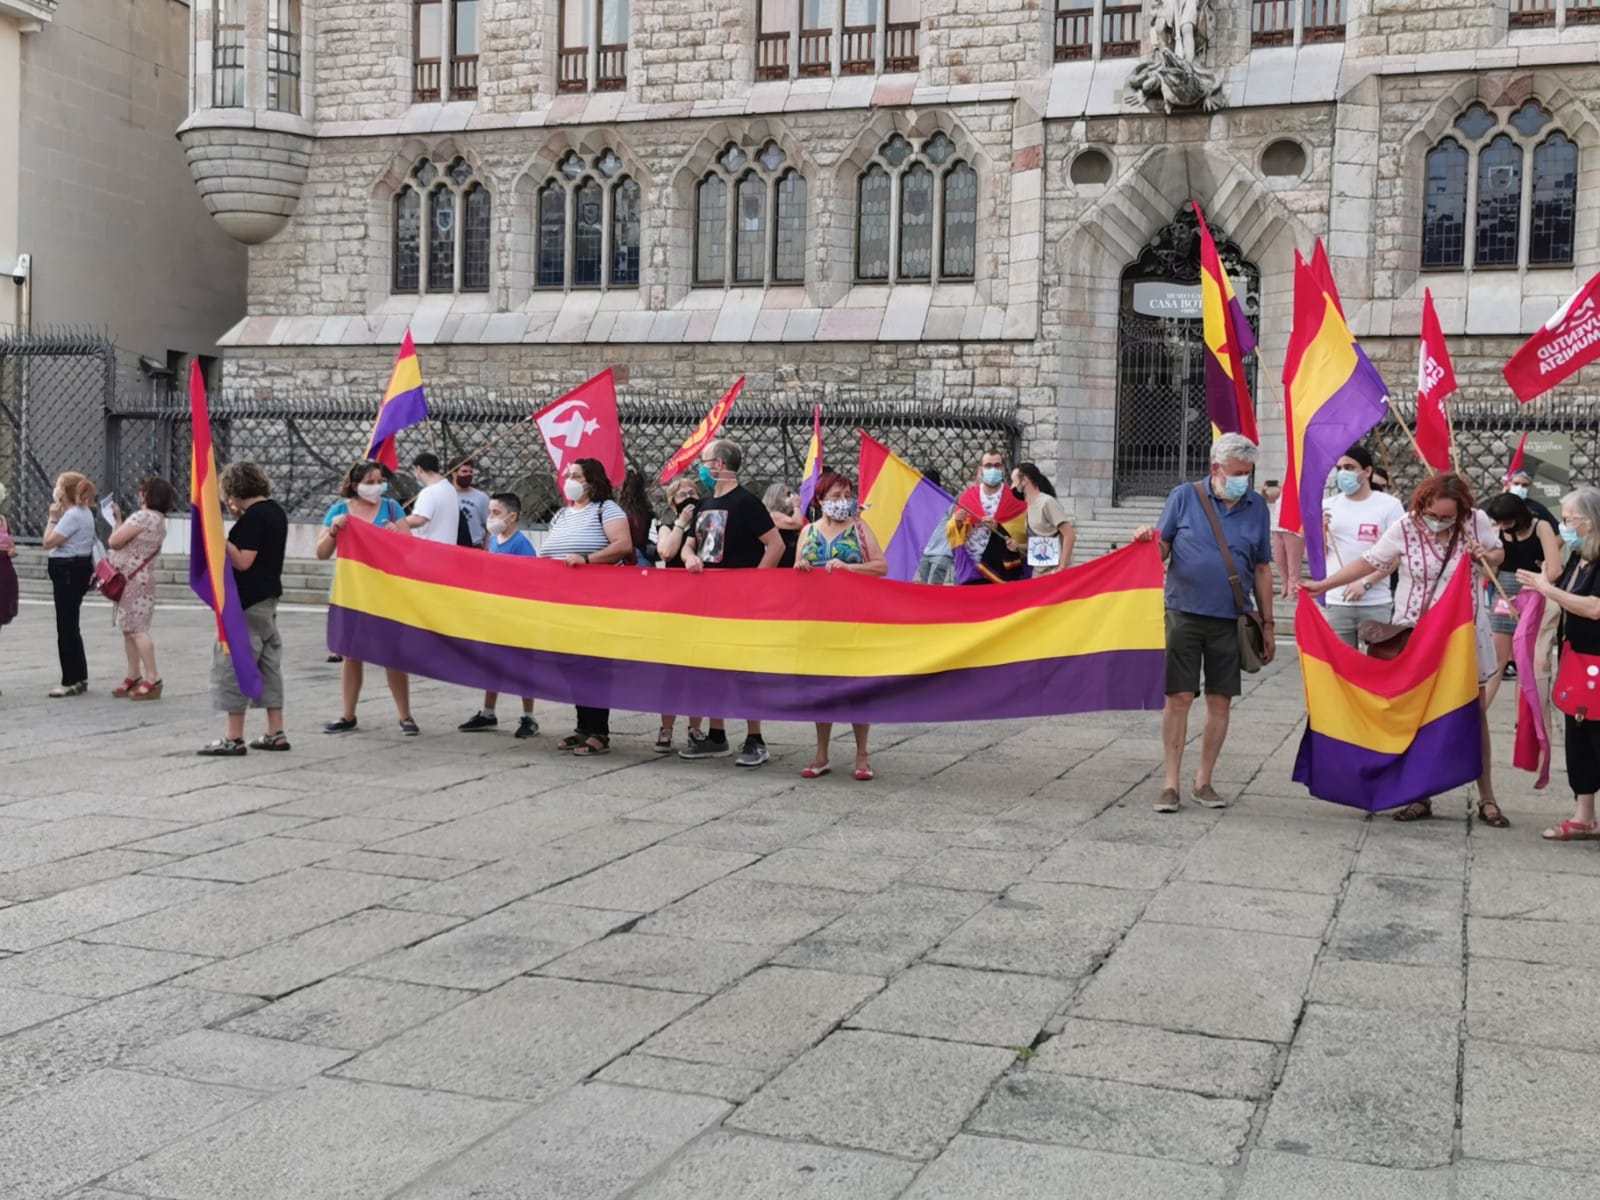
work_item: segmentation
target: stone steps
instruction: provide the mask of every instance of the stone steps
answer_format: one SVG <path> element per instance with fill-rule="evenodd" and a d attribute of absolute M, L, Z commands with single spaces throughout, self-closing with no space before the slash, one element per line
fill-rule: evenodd
<path fill-rule="evenodd" d="M 327 603 L 333 575 L 333 564 L 310 559 L 292 559 L 287 561 L 283 575 L 284 603 L 322 605 Z M 154 575 L 158 602 L 194 601 L 195 597 L 188 584 L 188 559 L 186 555 L 163 554 L 146 571 Z M 18 556 L 13 560 L 19 580 L 19 592 L 24 598 L 48 599 L 52 593 L 47 571 L 47 554 L 37 547 L 19 547 Z"/>

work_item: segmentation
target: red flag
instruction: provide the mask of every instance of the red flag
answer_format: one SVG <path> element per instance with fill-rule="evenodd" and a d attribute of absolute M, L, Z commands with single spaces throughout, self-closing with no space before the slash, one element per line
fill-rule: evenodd
<path fill-rule="evenodd" d="M 562 475 L 567 465 L 580 458 L 593 458 L 601 463 L 613 487 L 620 487 L 625 473 L 625 458 L 612 369 L 608 368 L 579 387 L 534 413 L 531 418 L 538 427 L 558 476 Z"/>
<path fill-rule="evenodd" d="M 1431 297 L 1431 290 L 1425 289 L 1419 356 L 1416 440 L 1427 466 L 1438 473 L 1451 470 L 1449 426 L 1444 406 L 1445 398 L 1457 391 L 1457 381 Z"/>
<path fill-rule="evenodd" d="M 1524 404 L 1564 381 L 1583 367 L 1600 359 L 1600 275 L 1596 275 L 1560 308 L 1516 353 L 1502 371 L 1513 391 Z"/>
<path fill-rule="evenodd" d="M 1524 455 L 1527 433 L 1523 432 L 1517 448 L 1511 460 L 1504 479 L 1509 482 L 1517 473 L 1524 470 Z"/>
<path fill-rule="evenodd" d="M 1316 242 L 1310 267 L 1313 276 L 1332 301 L 1341 318 L 1345 316 L 1341 300 L 1331 268 L 1331 263 L 1322 241 L 1319 237 Z"/>
<path fill-rule="evenodd" d="M 680 473 L 696 459 L 707 443 L 714 437 L 726 418 L 743 387 L 745 379 L 742 375 L 715 405 L 669 460 L 661 474 L 659 482 L 663 485 Z"/>

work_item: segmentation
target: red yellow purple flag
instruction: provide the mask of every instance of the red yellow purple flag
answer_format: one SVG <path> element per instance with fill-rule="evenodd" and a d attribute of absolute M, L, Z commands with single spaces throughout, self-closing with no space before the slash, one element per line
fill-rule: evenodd
<path fill-rule="evenodd" d="M 1214 436 L 1224 433 L 1239 433 L 1258 443 L 1259 435 L 1242 359 L 1255 349 L 1255 339 L 1247 318 L 1237 298 L 1197 201 L 1191 201 L 1197 218 L 1200 237 L 1200 279 L 1205 356 L 1206 400 Z"/>
<path fill-rule="evenodd" d="M 1292 777 L 1320 799 L 1375 812 L 1426 799 L 1477 779 L 1481 773 L 1482 739 L 1472 590 L 1474 571 L 1458 568 L 1435 604 L 1422 616 L 1402 654 L 1391 662 L 1368 657 L 1346 644 L 1334 633 L 1320 607 L 1308 592 L 1301 591 L 1295 624 L 1308 716 Z"/>
<path fill-rule="evenodd" d="M 366 457 L 393 471 L 398 470 L 398 457 L 395 439 L 398 432 L 427 420 L 429 413 L 412 336 L 408 328 L 405 334 L 367 448 Z"/>
<path fill-rule="evenodd" d="M 822 470 L 822 432 L 820 416 L 820 405 L 815 405 L 813 417 L 813 432 L 808 446 L 803 475 L 798 494 L 798 513 L 808 519 Z"/>
<path fill-rule="evenodd" d="M 215 457 L 204 385 L 198 362 L 191 362 L 190 393 L 192 426 L 190 585 L 195 594 L 216 613 L 218 641 L 230 656 L 241 694 L 251 698 L 260 698 L 263 688 L 227 554 Z"/>
<path fill-rule="evenodd" d="M 1293 327 L 1284 367 L 1287 445 L 1287 470 L 1279 520 L 1283 529 L 1303 534 L 1312 578 L 1325 577 L 1325 548 L 1321 518 L 1323 494 L 1327 479 L 1339 457 L 1384 418 L 1389 395 L 1381 376 L 1357 343 L 1339 311 L 1337 298 L 1325 290 L 1296 250 Z"/>

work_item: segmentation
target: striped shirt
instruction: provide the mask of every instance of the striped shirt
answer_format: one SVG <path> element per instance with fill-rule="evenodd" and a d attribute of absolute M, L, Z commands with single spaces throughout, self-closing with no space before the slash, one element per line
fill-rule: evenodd
<path fill-rule="evenodd" d="M 541 553 L 545 558 L 560 558 L 570 554 L 593 554 L 605 549 L 610 542 L 603 527 L 605 523 L 618 520 L 626 522 L 626 516 L 617 504 L 608 500 L 599 505 L 591 502 L 580 509 L 565 507 L 553 515 Z"/>

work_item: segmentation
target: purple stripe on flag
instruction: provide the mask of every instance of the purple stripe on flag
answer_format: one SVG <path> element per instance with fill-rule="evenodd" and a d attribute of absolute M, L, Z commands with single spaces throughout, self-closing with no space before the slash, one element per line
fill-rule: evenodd
<path fill-rule="evenodd" d="M 1226 373 L 1222 364 L 1209 347 L 1205 347 L 1204 355 L 1207 411 L 1210 421 L 1222 433 L 1240 433 L 1241 422 L 1235 385 Z"/>
<path fill-rule="evenodd" d="M 399 393 L 385 402 L 380 410 L 368 448 L 369 453 L 384 441 L 409 427 L 422 423 L 429 415 L 423 387 L 418 387 Z"/>
<path fill-rule="evenodd" d="M 189 583 L 196 595 L 219 615 L 220 628 L 232 662 L 241 695 L 257 699 L 263 694 L 264 686 L 249 635 L 248 627 L 237 594 L 231 566 L 225 560 L 222 569 L 224 596 L 219 599 L 214 596 L 211 578 L 207 566 L 206 536 L 199 507 L 191 504 L 191 541 L 189 561 Z"/>
<path fill-rule="evenodd" d="M 1307 560 L 1312 578 L 1319 579 L 1326 577 L 1326 554 L 1322 530 L 1322 502 L 1327 478 L 1340 457 L 1383 419 L 1388 409 L 1388 392 L 1381 376 L 1359 346 L 1354 346 L 1357 364 L 1351 375 L 1309 419 L 1302 445 L 1302 458 L 1299 466 L 1299 498 Z"/>
<path fill-rule="evenodd" d="M 202 602 L 215 611 L 217 607 L 217 599 L 213 594 L 207 563 L 208 559 L 204 528 L 199 507 L 191 503 L 190 546 L 188 570 L 190 587 Z"/>
<path fill-rule="evenodd" d="M 887 546 L 883 547 L 888 567 L 888 578 L 903 581 L 915 580 L 923 552 L 933 534 L 947 523 L 954 499 L 929 480 L 923 479 L 913 489 L 907 499 L 899 522 Z"/>
<path fill-rule="evenodd" d="M 1227 310 L 1234 340 L 1241 358 L 1253 352 L 1257 344 L 1254 333 L 1241 303 L 1236 294 L 1227 302 Z"/>
<path fill-rule="evenodd" d="M 1156 710 L 1164 704 L 1165 656 L 1162 650 L 1122 650 L 920 675 L 856 677 L 820 677 L 677 666 L 509 647 L 451 637 L 334 605 L 329 609 L 328 649 L 355 660 L 467 687 L 574 704 L 646 712 L 696 712 L 709 717 L 809 722 L 912 723 L 1031 717 L 1110 710 Z"/>
<path fill-rule="evenodd" d="M 1481 773 L 1481 732 L 1479 704 L 1475 697 L 1471 702 L 1422 726 L 1405 752 L 1397 754 L 1379 752 L 1307 729 L 1302 737 L 1292 777 L 1319 799 L 1372 812 L 1383 811 L 1434 796 L 1477 780 Z"/>

